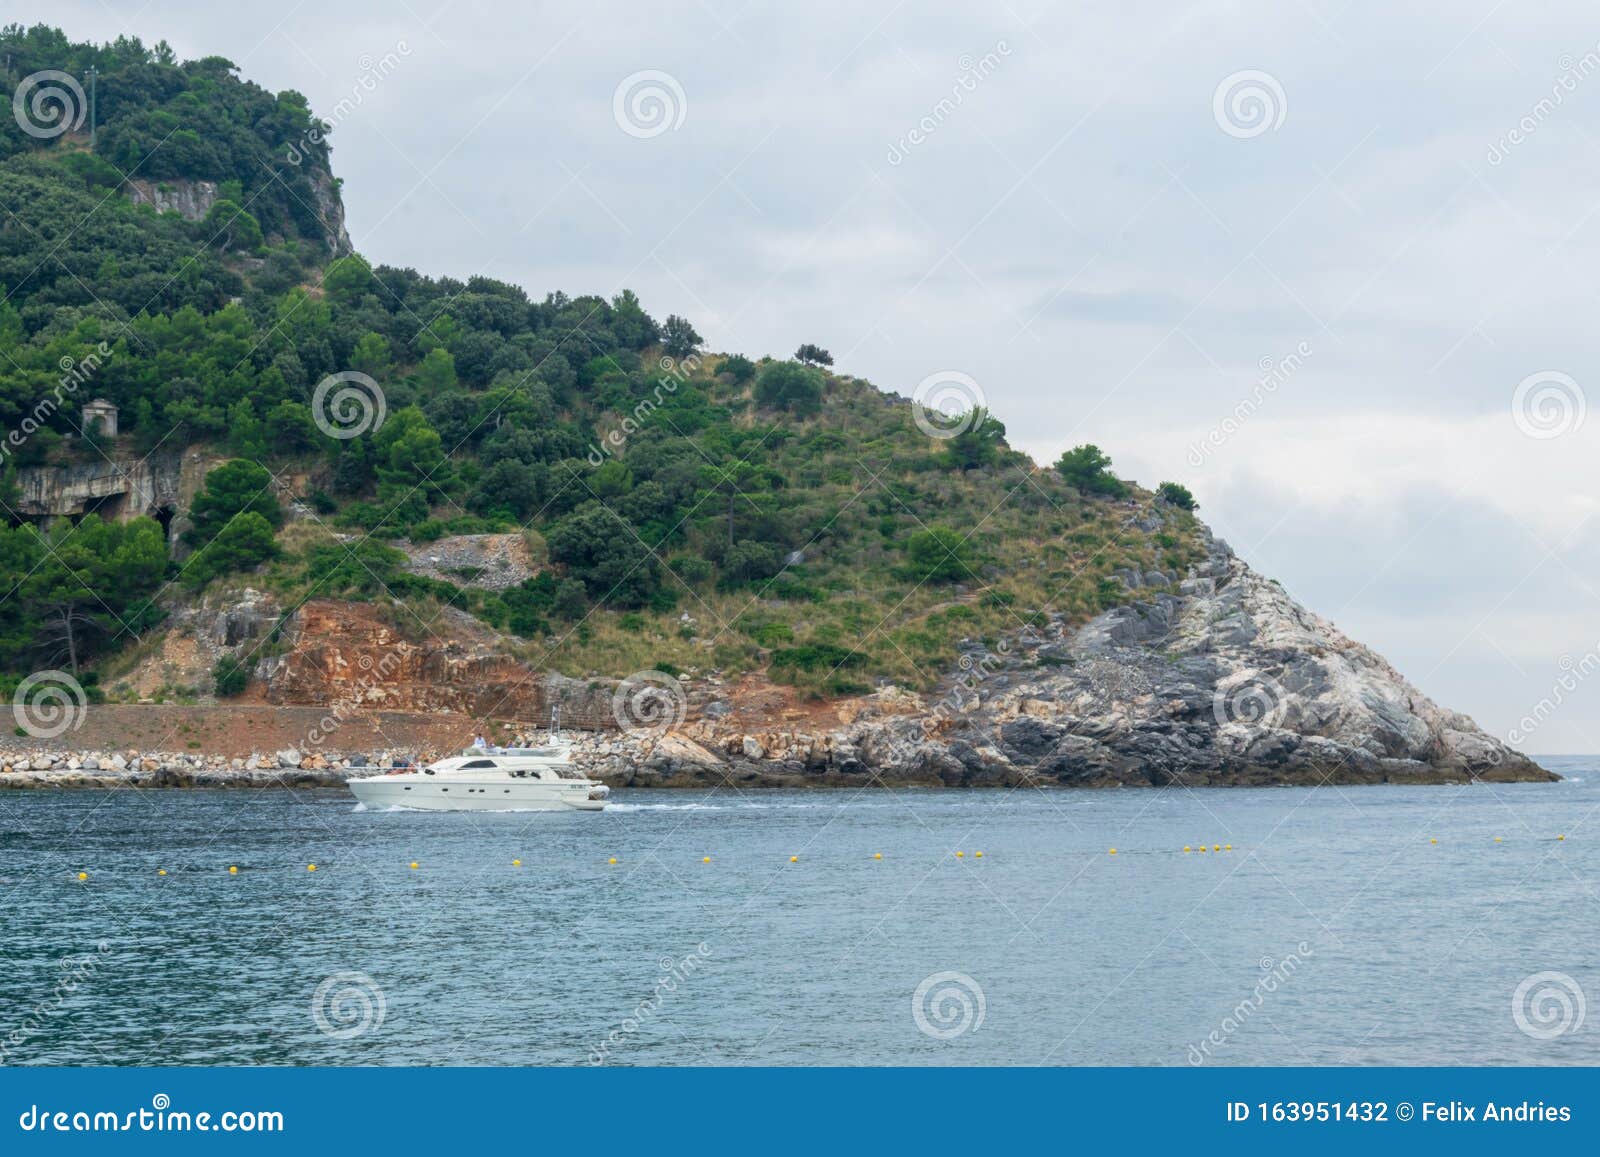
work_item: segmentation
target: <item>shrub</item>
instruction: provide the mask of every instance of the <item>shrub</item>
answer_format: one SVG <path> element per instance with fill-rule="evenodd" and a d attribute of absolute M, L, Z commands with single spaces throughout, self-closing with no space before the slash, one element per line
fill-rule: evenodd
<path fill-rule="evenodd" d="M 755 389 L 755 399 L 762 405 L 776 409 L 784 409 L 800 415 L 814 414 L 820 410 L 823 388 L 823 379 L 820 372 L 797 362 L 771 362 L 759 372 Z"/>
<path fill-rule="evenodd" d="M 909 559 L 908 575 L 913 581 L 924 582 L 957 581 L 971 577 L 974 571 L 975 555 L 971 542 L 952 528 L 936 525 L 913 533 L 906 542 Z"/>
<path fill-rule="evenodd" d="M 1057 462 L 1055 468 L 1072 485 L 1084 493 L 1123 498 L 1128 492 L 1126 484 L 1109 473 L 1111 461 L 1099 448 L 1091 444 L 1084 444 L 1065 452 Z"/>
<path fill-rule="evenodd" d="M 218 697 L 229 698 L 236 697 L 245 690 L 249 679 L 249 671 L 245 664 L 234 656 L 225 656 L 217 660 L 212 672 L 215 686 L 215 692 Z"/>
<path fill-rule="evenodd" d="M 1159 483 L 1156 493 L 1157 499 L 1175 507 L 1190 511 L 1196 510 L 1198 506 L 1191 491 L 1184 485 L 1168 481 Z"/>

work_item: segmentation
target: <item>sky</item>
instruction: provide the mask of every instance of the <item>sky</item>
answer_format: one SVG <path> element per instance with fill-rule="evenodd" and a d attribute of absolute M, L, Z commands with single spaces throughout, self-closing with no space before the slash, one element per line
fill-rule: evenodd
<path fill-rule="evenodd" d="M 1600 752 L 1600 415 L 1588 416 L 1586 393 L 1600 386 L 1594 318 L 1600 273 L 1600 13 L 1581 3 L 1362 4 L 1329 0 L 1259 2 L 742 3 L 296 2 L 252 11 L 214 3 L 51 0 L 8 4 L 6 20 L 55 23 L 77 38 L 168 40 L 181 56 L 225 55 L 268 90 L 298 89 L 327 118 L 354 245 L 373 262 L 518 282 L 534 296 L 634 290 L 655 316 L 687 315 L 712 349 L 782 356 L 808 341 L 831 349 L 839 369 L 908 396 L 935 375 L 965 374 L 1019 447 L 1045 464 L 1078 442 L 1098 443 L 1125 478 L 1188 484 L 1212 527 L 1246 560 L 1388 660 L 1428 694 L 1530 753 Z"/>

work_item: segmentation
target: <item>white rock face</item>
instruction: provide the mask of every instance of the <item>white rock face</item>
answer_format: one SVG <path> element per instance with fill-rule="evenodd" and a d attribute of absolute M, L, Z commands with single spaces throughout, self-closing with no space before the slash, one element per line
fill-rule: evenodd
<path fill-rule="evenodd" d="M 818 783 L 1040 784 L 1085 786 L 1463 782 L 1470 779 L 1541 780 L 1556 778 L 1477 728 L 1470 719 L 1435 705 L 1379 656 L 1296 603 L 1280 586 L 1253 572 L 1220 541 L 1208 539 L 1207 557 L 1169 594 L 1170 576 L 1125 573 L 1131 601 L 1074 630 L 1057 614 L 1044 629 L 1021 631 L 992 653 L 973 643 L 948 686 L 919 697 L 891 687 L 868 699 L 846 727 L 825 735 L 727 731 L 708 711 L 685 729 L 697 741 L 692 759 L 663 743 L 648 761 L 595 756 L 592 768 L 619 784 Z"/>

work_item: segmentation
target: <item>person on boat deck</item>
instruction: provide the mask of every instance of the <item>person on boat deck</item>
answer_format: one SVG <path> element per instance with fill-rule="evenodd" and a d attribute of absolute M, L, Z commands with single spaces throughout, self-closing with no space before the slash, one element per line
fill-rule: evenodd
<path fill-rule="evenodd" d="M 487 744 L 485 739 L 481 734 L 476 736 L 473 742 L 473 747 L 478 750 L 487 750 Z"/>

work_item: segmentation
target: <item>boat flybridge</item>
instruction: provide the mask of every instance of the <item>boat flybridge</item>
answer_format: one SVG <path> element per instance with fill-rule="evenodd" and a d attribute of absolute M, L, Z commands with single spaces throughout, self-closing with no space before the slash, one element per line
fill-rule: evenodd
<path fill-rule="evenodd" d="M 572 745 L 553 727 L 550 739 L 540 747 L 475 746 L 419 769 L 392 769 L 383 774 L 347 781 L 352 792 L 364 805 L 448 811 L 551 810 L 603 811 L 610 788 L 587 778 L 572 761 Z"/>

